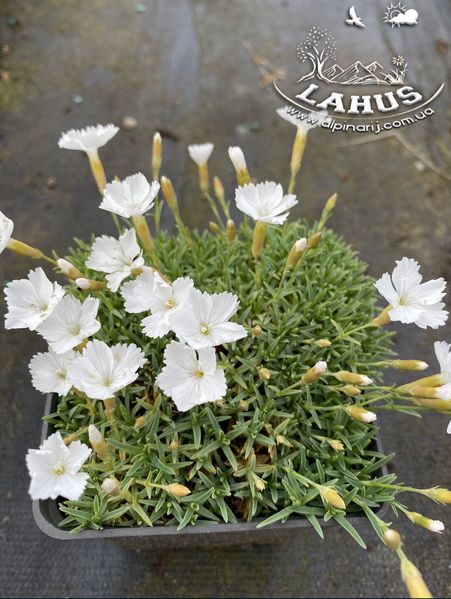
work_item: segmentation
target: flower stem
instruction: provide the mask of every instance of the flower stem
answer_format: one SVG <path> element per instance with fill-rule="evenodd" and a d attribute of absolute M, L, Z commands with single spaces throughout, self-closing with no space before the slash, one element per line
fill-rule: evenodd
<path fill-rule="evenodd" d="M 205 190 L 204 189 L 203 194 L 205 198 L 208 202 L 213 213 L 220 227 L 224 228 L 224 224 L 219 212 L 219 211 L 213 198 L 208 191 L 209 190 Z"/>
<path fill-rule="evenodd" d="M 370 321 L 370 322 L 345 332 L 331 340 L 332 342 L 333 343 L 344 339 L 352 335 L 357 332 L 359 332 L 368 328 L 377 328 L 377 325 L 372 321 Z"/>
<path fill-rule="evenodd" d="M 106 177 L 103 165 L 100 159 L 97 149 L 95 149 L 88 152 L 88 156 L 92 173 L 96 182 L 99 192 L 103 197 L 104 190 L 107 184 Z"/>

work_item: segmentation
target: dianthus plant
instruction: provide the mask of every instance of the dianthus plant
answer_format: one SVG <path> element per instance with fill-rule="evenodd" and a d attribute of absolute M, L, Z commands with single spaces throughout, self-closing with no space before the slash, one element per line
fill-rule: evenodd
<path fill-rule="evenodd" d="M 421 372 L 429 366 L 417 356 L 396 357 L 391 347 L 389 326 L 392 321 L 437 329 L 449 316 L 444 309 L 445 280 L 422 281 L 418 262 L 405 256 L 376 282 L 365 274 L 366 265 L 325 225 L 335 207 L 336 195 L 328 199 L 317 223 L 288 222 L 289 213 L 299 201 L 293 191 L 310 127 L 297 122 L 288 193 L 275 181 L 258 182 L 250 176 L 241 148 L 228 149 L 239 184 L 233 193 L 234 214 L 243 213 L 242 224 L 236 227 L 222 183 L 215 176 L 211 193 L 207 163 L 214 144 L 200 144 L 187 148 L 198 169 L 200 191 L 216 218 L 206 232 L 191 231 L 185 226 L 171 180 L 160 176 L 162 141 L 158 132 L 153 139 L 152 182 L 142 172 L 108 183 L 97 151 L 119 131 L 112 125 L 69 131 L 61 136 L 60 147 L 85 151 L 102 197 L 99 208 L 112 212 L 118 235 L 94 237 L 89 244 L 78 240 L 66 257 L 47 256 L 39 249 L 13 238 L 13 222 L 0 212 L 0 252 L 6 248 L 49 264 L 68 279 L 64 287 L 39 267 L 6 285 L 6 329 L 29 328 L 44 339 L 49 348 L 31 358 L 29 367 L 35 389 L 54 396 L 54 411 L 46 417 L 54 431 L 39 449 L 29 450 L 27 463 L 31 479 L 30 494 L 34 500 L 58 499 L 64 529 L 167 525 L 180 528 L 201 523 L 255 521 L 258 527 L 292 518 L 305 518 L 322 537 L 322 524 L 333 519 L 365 547 L 349 516 L 366 515 L 380 539 L 398 555 L 404 580 L 411 594 L 428 591 L 420 574 L 405 555 L 399 535 L 381 515 L 382 506 L 434 532 L 442 532 L 443 524 L 411 510 L 398 495 L 415 492 L 441 503 L 451 503 L 451 492 L 443 488 L 418 489 L 398 482 L 383 469 L 391 457 L 378 449 L 376 420 L 379 409 L 419 416 L 425 410 L 449 413 L 451 404 L 451 352 L 447 342 L 435 342 L 439 372 L 403 385 L 383 385 L 383 368 Z M 161 209 L 171 210 L 177 230 L 176 236 L 160 230 Z M 388 304 L 376 310 L 377 290 Z"/>

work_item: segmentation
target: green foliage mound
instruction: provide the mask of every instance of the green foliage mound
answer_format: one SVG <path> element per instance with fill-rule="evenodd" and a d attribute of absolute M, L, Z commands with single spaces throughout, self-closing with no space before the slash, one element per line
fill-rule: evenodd
<path fill-rule="evenodd" d="M 101 329 L 95 337 L 109 343 L 135 343 L 144 350 L 148 362 L 136 383 L 118 394 L 114 416 L 107 418 L 103 403 L 72 395 L 59 399 L 57 410 L 47 418 L 56 430 L 87 443 L 87 425 L 95 423 L 111 447 L 110 459 L 101 462 L 94 454 L 84 467 L 91 479 L 80 501 L 65 501 L 59 505 L 65 517 L 60 526 L 71 529 L 161 525 L 173 525 L 181 529 L 187 525 L 259 518 L 262 524 L 292 517 L 306 517 L 321 535 L 320 518 L 334 518 L 363 544 L 345 516 L 364 511 L 370 516 L 384 503 L 393 500 L 393 490 L 364 483 L 380 475 L 380 468 L 391 458 L 379 452 L 376 443 L 377 427 L 350 418 L 342 407 L 361 404 L 367 396 L 349 397 L 343 393 L 343 385 L 331 374 L 345 369 L 378 378 L 376 363 L 390 356 L 389 334 L 370 327 L 349 335 L 345 334 L 373 319 L 376 296 L 372 279 L 365 274 L 366 266 L 351 248 L 327 228 L 316 248 L 308 250 L 298 266 L 280 281 L 286 259 L 295 240 L 315 233 L 303 221 L 269 229 L 257 276 L 251 252 L 252 231 L 245 221 L 232 244 L 227 243 L 225 233 L 197 232 L 175 236 L 161 232 L 155 239 L 155 249 L 161 263 L 161 271 L 172 279 L 189 275 L 199 289 L 211 292 L 231 291 L 240 297 L 240 308 L 235 319 L 249 330 L 248 338 L 217 349 L 218 364 L 224 368 L 229 391 L 223 401 L 198 406 L 183 414 L 154 384 L 163 363 L 163 351 L 172 336 L 154 341 L 143 334 L 140 321 L 144 315 L 126 314 L 121 296 L 107 290 L 99 292 Z M 94 279 L 100 274 L 86 270 L 85 262 L 91 247 L 79 241 L 68 259 Z M 304 373 L 319 360 L 327 361 L 328 371 L 314 384 L 298 384 Z M 336 509 L 325 500 L 318 485 L 330 486 L 343 497 L 347 510 Z M 100 490 L 103 479 L 113 476 L 118 480 L 122 494 L 113 498 Z M 189 488 L 192 494 L 180 498 L 163 486 L 178 483 Z M 71 285 L 66 290 L 82 299 L 86 294 Z M 315 342 L 325 339 L 333 342 L 325 348 Z M 390 476 L 380 482 L 391 482 Z"/>

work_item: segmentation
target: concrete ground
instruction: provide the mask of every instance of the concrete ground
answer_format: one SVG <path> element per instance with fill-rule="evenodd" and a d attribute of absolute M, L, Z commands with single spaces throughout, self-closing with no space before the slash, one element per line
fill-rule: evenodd
<path fill-rule="evenodd" d="M 58 150 L 56 143 L 61 131 L 99 122 L 120 124 L 124 116 L 134 116 L 139 127 L 122 132 L 101 152 L 110 178 L 140 171 L 150 174 L 150 138 L 156 129 L 165 132 L 163 173 L 174 179 L 184 218 L 190 225 L 204 227 L 210 216 L 195 197 L 195 170 L 185 151 L 188 142 L 215 141 L 211 170 L 221 175 L 231 194 L 234 175 L 225 155 L 229 144 L 243 146 L 251 172 L 260 179 L 286 180 L 293 129 L 274 115 L 281 102 L 270 88 L 259 88 L 260 75 L 243 42 L 247 42 L 275 68 L 286 68 L 288 82 L 300 76 L 295 47 L 312 25 L 327 26 L 336 37 L 342 62 L 348 64 L 356 58 L 387 60 L 396 53 L 408 58 L 410 84 L 429 89 L 449 79 L 449 1 L 410 1 L 421 14 L 418 27 L 393 29 L 380 22 L 386 3 L 355 0 L 356 9 L 366 17 L 365 33 L 343 25 L 347 5 L 325 0 L 258 0 L 218 2 L 178 0 L 144 0 L 140 5 L 131 0 L 55 1 L 4 0 L 0 7 L 0 21 L 3 43 L 1 88 L 1 210 L 15 220 L 17 237 L 47 250 L 54 248 L 62 254 L 73 236 L 87 239 L 93 233 L 113 232 L 108 214 L 97 209 L 98 199 L 83 154 Z M 32 354 L 44 346 L 38 337 L 24 331 L 0 332 L 0 402 L 2 415 L 0 497 L 0 596 L 193 597 L 397 597 L 405 595 L 396 560 L 375 538 L 368 526 L 360 529 L 370 548 L 363 552 L 342 530 L 329 529 L 324 543 L 311 531 L 302 531 L 288 543 L 275 546 L 241 546 L 134 552 L 112 543 L 74 541 L 66 544 L 45 537 L 34 524 L 27 492 L 28 480 L 24 462 L 26 449 L 38 446 L 43 399 L 31 386 L 26 365 Z M 419 260 L 428 276 L 451 278 L 449 168 L 451 161 L 449 98 L 447 91 L 434 103 L 435 116 L 404 130 L 399 137 L 362 138 L 319 131 L 311 135 L 297 192 L 302 200 L 293 214 L 316 218 L 325 199 L 336 190 L 340 197 L 332 226 L 359 250 L 374 276 L 392 268 L 394 260 L 406 254 Z M 392 464 L 401 480 L 419 487 L 451 486 L 446 416 L 430 415 L 421 420 L 387 413 L 379 418 L 384 449 L 397 452 Z M 439 537 L 401 520 L 396 525 L 406 541 L 408 555 L 418 564 L 435 596 L 450 596 L 450 532 Z M 398 328 L 397 343 L 401 356 L 434 361 L 431 344 L 438 339 L 450 339 L 450 325 L 426 333 L 413 326 Z M 0 270 L 3 281 L 25 276 L 30 263 L 7 252 L 1 256 Z M 410 507 L 451 524 L 450 510 L 409 496 Z M 56 178 L 56 187 L 48 189 L 48 177 Z"/>

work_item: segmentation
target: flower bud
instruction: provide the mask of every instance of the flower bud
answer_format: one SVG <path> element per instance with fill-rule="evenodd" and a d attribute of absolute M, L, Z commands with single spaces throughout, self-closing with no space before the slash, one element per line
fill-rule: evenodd
<path fill-rule="evenodd" d="M 440 399 L 436 399 L 424 398 L 415 397 L 413 401 L 417 405 L 433 410 L 439 410 L 448 412 L 451 411 L 451 402 L 447 400 Z"/>
<path fill-rule="evenodd" d="M 358 385 L 365 386 L 373 383 L 373 380 L 367 376 L 352 372 L 348 371 L 340 371 L 334 374 L 335 378 L 344 383 L 348 383 L 352 385 Z"/>
<path fill-rule="evenodd" d="M 185 486 L 178 483 L 171 483 L 173 484 L 165 485 L 161 485 L 161 488 L 177 497 L 184 497 L 190 494 L 191 494 L 191 490 Z"/>
<path fill-rule="evenodd" d="M 249 402 L 245 400 L 241 399 L 239 402 L 238 406 L 241 411 L 248 411 L 249 409 Z"/>
<path fill-rule="evenodd" d="M 307 239 L 304 237 L 295 242 L 292 247 L 288 255 L 285 268 L 288 269 L 294 269 L 305 252 L 307 248 Z"/>
<path fill-rule="evenodd" d="M 165 199 L 170 209 L 174 212 L 178 212 L 178 203 L 176 194 L 174 189 L 172 183 L 168 177 L 162 176 L 160 181 L 161 183 L 161 188 Z"/>
<path fill-rule="evenodd" d="M 233 242 L 235 238 L 236 232 L 234 221 L 232 219 L 228 219 L 227 222 L 226 227 L 226 231 L 227 241 L 230 246 Z"/>
<path fill-rule="evenodd" d="M 138 417 L 137 417 L 134 423 L 134 428 L 137 430 L 139 430 L 145 426 L 146 420 L 144 416 L 140 416 Z"/>
<path fill-rule="evenodd" d="M 337 199 L 337 193 L 334 193 L 327 201 L 325 205 L 324 210 L 325 214 L 330 214 L 334 209 L 336 205 Z"/>
<path fill-rule="evenodd" d="M 254 259 L 258 259 L 261 254 L 263 250 L 266 236 L 266 224 L 258 220 L 255 225 L 253 236 L 252 249 L 252 254 Z"/>
<path fill-rule="evenodd" d="M 251 330 L 252 334 L 257 337 L 261 336 L 262 332 L 263 332 L 261 327 L 258 325 L 254 325 Z"/>
<path fill-rule="evenodd" d="M 103 436 L 95 425 L 91 424 L 88 428 L 88 435 L 89 441 L 94 451 L 98 456 L 101 460 L 105 460 L 108 456 L 109 453 L 108 446 Z"/>
<path fill-rule="evenodd" d="M 61 258 L 57 260 L 58 266 L 62 272 L 64 274 L 70 279 L 74 280 L 78 278 L 83 278 L 82 273 L 70 262 Z"/>
<path fill-rule="evenodd" d="M 308 248 L 311 249 L 317 247 L 321 240 L 321 236 L 322 236 L 321 232 L 318 232 L 311 236 L 308 240 Z"/>
<path fill-rule="evenodd" d="M 332 343 L 329 339 L 323 338 L 316 340 L 312 343 L 315 343 L 313 344 L 321 348 L 326 348 L 331 346 L 332 344 Z"/>
<path fill-rule="evenodd" d="M 250 182 L 250 177 L 243 152 L 241 148 L 237 146 L 233 147 L 229 147 L 228 151 L 230 159 L 233 165 L 236 172 L 238 184 L 240 186 L 244 185 Z"/>
<path fill-rule="evenodd" d="M 405 389 L 405 393 L 414 397 L 426 398 L 443 400 L 448 402 L 451 398 L 451 384 L 447 384 L 440 387 L 411 386 L 407 389 Z"/>
<path fill-rule="evenodd" d="M 84 290 L 96 291 L 104 289 L 106 285 L 104 282 L 80 277 L 75 280 L 76 285 L 81 289 Z"/>
<path fill-rule="evenodd" d="M 261 492 L 265 490 L 266 485 L 265 481 L 261 478 L 254 474 L 254 483 L 257 490 Z"/>
<path fill-rule="evenodd" d="M 22 242 L 14 239 L 10 238 L 7 244 L 7 248 L 15 253 L 28 257 L 35 259 L 39 259 L 43 258 L 43 254 L 40 250 Z"/>
<path fill-rule="evenodd" d="M 338 452 L 343 451 L 344 451 L 345 448 L 342 442 L 338 440 L 332 439 L 327 439 L 327 441 L 334 451 Z"/>
<path fill-rule="evenodd" d="M 415 512 L 407 512 L 406 515 L 413 523 L 433 532 L 438 533 L 442 533 L 445 528 L 443 522 L 438 520 L 434 520 L 430 519 L 419 513 Z"/>
<path fill-rule="evenodd" d="M 401 559 L 401 574 L 404 582 L 408 590 L 410 597 L 414 598 L 425 599 L 433 597 L 424 581 L 420 572 L 415 566 L 404 554 Z"/>
<path fill-rule="evenodd" d="M 309 130 L 298 126 L 297 130 L 293 145 L 290 164 L 290 171 L 293 178 L 296 175 L 300 169 L 301 164 L 307 140 L 308 131 Z"/>
<path fill-rule="evenodd" d="M 114 478 L 111 477 L 104 480 L 101 486 L 102 490 L 107 494 L 111 496 L 119 496 L 120 494 L 120 489 L 118 481 Z"/>
<path fill-rule="evenodd" d="M 387 529 L 383 535 L 383 540 L 387 547 L 394 551 L 399 550 L 402 546 L 402 542 L 400 534 L 396 530 L 392 529 Z"/>
<path fill-rule="evenodd" d="M 346 509 L 346 505 L 343 499 L 336 490 L 331 487 L 321 486 L 320 493 L 323 500 L 328 506 L 331 506 L 337 509 L 344 510 Z"/>
<path fill-rule="evenodd" d="M 271 373 L 267 368 L 263 367 L 259 369 L 259 372 L 260 376 L 263 380 L 268 381 L 271 377 Z"/>
<path fill-rule="evenodd" d="M 288 447 L 292 447 L 292 444 L 284 436 L 279 434 L 279 435 L 276 436 L 276 444 L 279 445 L 284 445 Z"/>
<path fill-rule="evenodd" d="M 216 234 L 220 232 L 220 228 L 215 222 L 211 221 L 209 221 L 208 225 L 211 232 L 215 233 Z"/>
<path fill-rule="evenodd" d="M 171 450 L 172 451 L 176 451 L 180 446 L 180 445 L 175 438 L 174 438 L 169 445 L 169 447 Z"/>
<path fill-rule="evenodd" d="M 396 359 L 398 360 L 393 360 L 388 362 L 388 366 L 395 369 L 405 371 L 422 371 L 428 368 L 428 364 L 426 362 L 419 360 L 402 360 Z"/>
<path fill-rule="evenodd" d="M 304 384 L 310 384 L 316 382 L 324 373 L 327 369 L 327 362 L 323 361 L 319 361 L 302 376 L 301 382 Z"/>
<path fill-rule="evenodd" d="M 435 501 L 439 503 L 446 504 L 451 504 L 451 491 L 445 488 L 433 487 L 435 488 L 426 489 L 422 491 L 422 493 Z"/>
<path fill-rule="evenodd" d="M 161 166 L 162 158 L 162 140 L 161 135 L 158 131 L 153 135 L 152 152 L 152 163 L 153 179 L 158 181 Z"/>
<path fill-rule="evenodd" d="M 224 202 L 225 200 L 225 194 L 223 185 L 220 179 L 216 176 L 213 179 L 213 187 L 215 195 L 220 203 Z"/>
<path fill-rule="evenodd" d="M 346 413 L 352 418 L 359 421 L 366 423 L 371 423 L 377 419 L 377 415 L 373 412 L 369 411 L 364 408 L 357 406 L 347 406 L 345 409 Z"/>
<path fill-rule="evenodd" d="M 353 385 L 345 385 L 345 386 L 341 388 L 341 392 L 342 390 L 345 395 L 349 397 L 353 397 L 357 396 L 361 394 L 361 390 L 357 387 Z"/>

